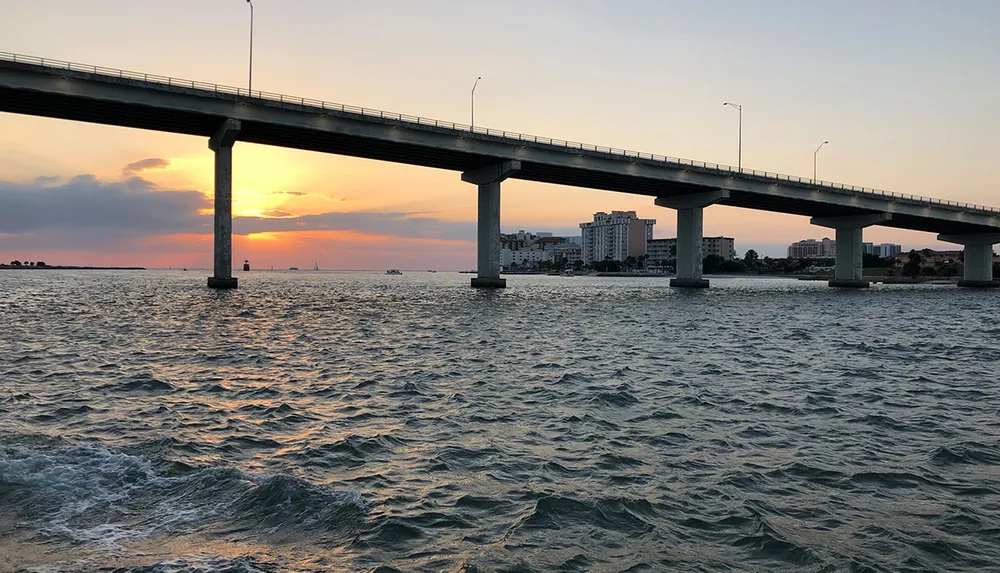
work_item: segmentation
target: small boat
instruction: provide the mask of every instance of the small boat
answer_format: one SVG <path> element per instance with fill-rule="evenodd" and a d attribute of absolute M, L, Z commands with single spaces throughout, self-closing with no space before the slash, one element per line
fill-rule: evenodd
<path fill-rule="evenodd" d="M 290 266 L 288 270 L 293 271 L 297 271 L 299 270 L 298 267 L 292 266 L 291 268 Z"/>
<path fill-rule="evenodd" d="M 318 266 L 318 262 L 314 262 L 313 272 L 314 271 L 318 271 L 320 270 Z"/>
<path fill-rule="evenodd" d="M 431 273 L 435 273 L 438 271 L 434 270 L 429 270 L 427 272 Z"/>
<path fill-rule="evenodd" d="M 400 275 L 404 274 L 398 269 L 388 269 L 390 270 L 386 270 L 385 274 L 388 275 Z"/>

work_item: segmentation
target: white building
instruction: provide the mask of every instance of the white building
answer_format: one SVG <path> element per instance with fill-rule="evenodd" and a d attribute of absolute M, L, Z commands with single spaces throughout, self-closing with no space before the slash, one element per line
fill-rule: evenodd
<path fill-rule="evenodd" d="M 506 268 L 513 266 L 531 266 L 543 261 L 553 262 L 553 253 L 551 250 L 529 249 L 521 249 L 517 250 L 505 249 L 501 249 L 501 256 L 502 266 Z"/>
<path fill-rule="evenodd" d="M 604 212 L 595 213 L 592 222 L 585 222 L 580 224 L 582 235 L 582 262 L 587 263 L 609 259 L 623 262 L 628 256 L 638 257 L 646 254 L 646 242 L 652 239 L 654 219 L 639 219 L 634 211 L 613 211 L 609 214 Z"/>
<path fill-rule="evenodd" d="M 676 238 L 668 238 L 664 239 L 652 239 L 647 242 L 647 261 L 655 266 L 672 263 L 676 260 Z M 719 256 L 728 261 L 736 260 L 735 238 L 718 236 L 719 237 L 703 237 L 702 252 L 703 258 L 712 255 Z"/>
<path fill-rule="evenodd" d="M 864 253 L 877 256 L 881 258 L 887 258 L 894 257 L 902 252 L 902 246 L 897 244 L 887 243 L 879 244 L 867 243 L 863 243 L 863 251 Z"/>
<path fill-rule="evenodd" d="M 788 258 L 796 259 L 817 258 L 835 258 L 836 254 L 836 241 L 828 238 L 824 238 L 820 241 L 813 239 L 808 239 L 792 243 L 788 248 Z"/>

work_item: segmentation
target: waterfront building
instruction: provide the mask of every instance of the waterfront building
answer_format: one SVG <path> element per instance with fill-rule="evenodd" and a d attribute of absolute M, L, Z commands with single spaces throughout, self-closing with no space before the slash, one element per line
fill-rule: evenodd
<path fill-rule="evenodd" d="M 558 262 L 564 260 L 568 266 L 582 261 L 582 245 L 573 243 L 563 243 L 554 247 L 553 250 L 554 261 Z"/>
<path fill-rule="evenodd" d="M 646 254 L 647 242 L 652 239 L 654 219 L 639 219 L 634 211 L 612 211 L 611 213 L 599 212 L 594 214 L 592 222 L 585 222 L 580 224 L 582 235 L 582 262 L 587 263 L 606 260 L 624 261 L 631 256 L 637 258 Z"/>
<path fill-rule="evenodd" d="M 676 238 L 664 238 L 647 240 L 647 261 L 655 266 L 661 266 L 668 263 L 673 263 L 676 259 Z M 718 236 L 716 237 L 703 237 L 702 246 L 702 258 L 712 255 L 719 256 L 728 261 L 738 259 L 735 247 L 735 238 Z"/>
<path fill-rule="evenodd" d="M 513 233 L 507 234 L 501 233 L 501 249 L 506 249 L 514 251 L 523 249 L 528 245 L 532 243 L 537 239 L 538 235 L 519 230 L 517 233 Z"/>
<path fill-rule="evenodd" d="M 522 249 L 516 250 L 504 249 L 501 251 L 502 259 L 502 266 L 507 267 L 516 266 L 520 267 L 527 266 L 534 266 L 541 262 L 553 262 L 553 252 L 539 249 Z"/>
<path fill-rule="evenodd" d="M 808 239 L 792 243 L 788 248 L 788 258 L 795 259 L 820 258 L 836 258 L 836 241 L 828 238 L 824 238 L 820 241 L 813 239 Z"/>

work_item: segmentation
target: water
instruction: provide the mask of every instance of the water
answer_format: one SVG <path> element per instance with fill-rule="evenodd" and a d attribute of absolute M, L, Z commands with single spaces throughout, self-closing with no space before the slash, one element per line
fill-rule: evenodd
<path fill-rule="evenodd" d="M 503 293 L 471 290 L 468 276 L 451 273 L 240 273 L 240 291 L 209 292 L 203 272 L 1 272 L 0 282 L 0 571 L 114 571 L 118 573 L 369 571 L 1000 571 L 1000 332 L 997 294 L 938 286 L 883 286 L 861 292 L 831 291 L 824 284 L 770 279 L 716 279 L 708 292 L 680 292 L 658 279 L 511 277 Z"/>

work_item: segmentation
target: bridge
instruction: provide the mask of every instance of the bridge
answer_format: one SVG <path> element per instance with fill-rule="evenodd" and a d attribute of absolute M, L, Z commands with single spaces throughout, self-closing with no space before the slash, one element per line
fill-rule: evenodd
<path fill-rule="evenodd" d="M 964 287 L 997 287 L 993 279 L 993 245 L 1000 242 L 1000 208 L 927 198 L 760 171 L 547 138 L 261 91 L 0 52 L 0 111 L 205 137 L 215 156 L 214 213 L 214 272 L 207 285 L 216 288 L 235 288 L 238 280 L 232 276 L 232 146 L 241 141 L 459 171 L 462 181 L 478 186 L 477 276 L 471 280 L 474 287 L 504 287 L 506 281 L 500 275 L 500 187 L 504 179 L 517 179 L 650 196 L 656 205 L 677 210 L 677 276 L 670 285 L 681 287 L 708 287 L 702 275 L 702 225 L 704 208 L 716 204 L 812 217 L 811 224 L 836 229 L 836 264 L 831 286 L 863 287 L 869 284 L 862 276 L 862 229 L 874 225 L 936 233 L 939 240 L 965 245 Z"/>

